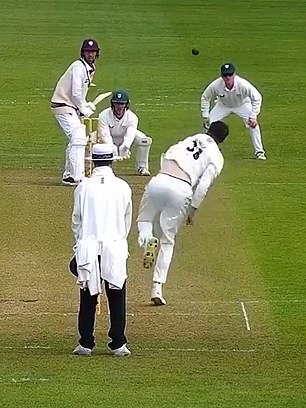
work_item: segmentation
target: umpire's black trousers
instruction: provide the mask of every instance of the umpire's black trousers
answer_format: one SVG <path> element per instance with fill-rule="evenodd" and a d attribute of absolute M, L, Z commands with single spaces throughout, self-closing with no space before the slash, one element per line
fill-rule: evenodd
<path fill-rule="evenodd" d="M 121 289 L 110 289 L 108 281 L 104 281 L 108 302 L 110 318 L 110 328 L 108 334 L 111 340 L 111 342 L 107 345 L 112 349 L 117 349 L 127 342 L 125 334 L 126 320 L 126 281 Z M 78 318 L 78 329 L 80 337 L 79 344 L 92 350 L 95 345 L 94 328 L 95 325 L 96 309 L 98 295 L 91 296 L 88 289 L 80 289 L 80 304 Z M 75 258 L 73 258 L 70 264 L 70 271 L 77 276 Z"/>

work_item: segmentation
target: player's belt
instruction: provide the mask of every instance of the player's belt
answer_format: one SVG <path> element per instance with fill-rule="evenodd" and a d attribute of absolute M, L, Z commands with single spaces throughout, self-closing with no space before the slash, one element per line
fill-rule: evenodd
<path fill-rule="evenodd" d="M 65 103 L 61 103 L 53 102 L 51 100 L 51 108 L 55 108 L 66 107 L 72 108 L 77 111 L 77 108 L 74 107 L 66 104 Z"/>

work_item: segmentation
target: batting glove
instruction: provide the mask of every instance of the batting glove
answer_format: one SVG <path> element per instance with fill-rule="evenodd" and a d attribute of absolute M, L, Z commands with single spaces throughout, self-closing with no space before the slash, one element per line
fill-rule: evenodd
<path fill-rule="evenodd" d="M 86 117 L 90 117 L 94 112 L 93 110 L 86 106 L 81 109 L 83 110 L 80 110 L 82 116 Z"/>
<path fill-rule="evenodd" d="M 86 107 L 90 108 L 93 112 L 96 110 L 96 106 L 93 104 L 95 103 L 89 102 L 88 101 Z"/>

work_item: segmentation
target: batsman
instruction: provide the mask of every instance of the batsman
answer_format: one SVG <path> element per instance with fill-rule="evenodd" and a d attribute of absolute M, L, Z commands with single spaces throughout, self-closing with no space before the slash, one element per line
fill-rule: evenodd
<path fill-rule="evenodd" d="M 80 58 L 72 63 L 58 81 L 55 88 L 51 101 L 51 109 L 56 119 L 68 140 L 66 151 L 65 167 L 62 179 L 62 184 L 74 186 L 78 184 L 84 176 L 84 170 L 85 148 L 87 143 L 87 139 L 85 127 L 80 118 L 87 118 L 91 116 L 95 110 L 95 104 L 86 100 L 88 89 L 92 82 L 96 69 L 95 63 L 99 55 L 100 49 L 96 40 L 92 39 L 87 39 L 83 41 L 80 52 Z"/>

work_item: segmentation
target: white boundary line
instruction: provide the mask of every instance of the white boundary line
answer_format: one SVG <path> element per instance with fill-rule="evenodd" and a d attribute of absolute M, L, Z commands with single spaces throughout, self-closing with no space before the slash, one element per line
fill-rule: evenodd
<path fill-rule="evenodd" d="M 251 330 L 248 317 L 245 307 L 244 302 L 240 302 L 241 307 L 243 314 L 246 326 L 246 328 L 249 332 Z"/>

